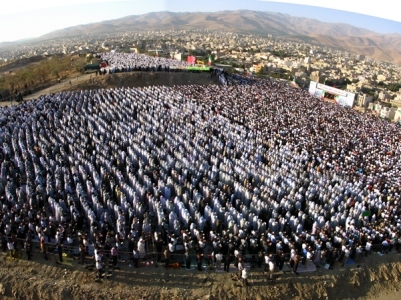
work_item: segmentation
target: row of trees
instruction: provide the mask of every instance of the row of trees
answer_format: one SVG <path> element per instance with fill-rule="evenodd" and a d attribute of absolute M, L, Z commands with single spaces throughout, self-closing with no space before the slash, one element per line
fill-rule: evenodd
<path fill-rule="evenodd" d="M 393 92 L 398 92 L 401 88 L 401 84 L 399 83 L 391 83 L 387 85 L 386 84 L 386 89 L 387 89 Z"/>
<path fill-rule="evenodd" d="M 67 55 L 60 55 L 54 56 L 42 60 L 38 63 L 31 64 L 21 68 L 11 71 L 7 74 L 0 76 L 0 93 L 2 97 L 6 97 L 17 92 L 26 93 L 31 90 L 48 82 L 54 80 L 66 78 L 71 74 L 82 71 L 82 68 L 85 61 L 85 58 Z"/>

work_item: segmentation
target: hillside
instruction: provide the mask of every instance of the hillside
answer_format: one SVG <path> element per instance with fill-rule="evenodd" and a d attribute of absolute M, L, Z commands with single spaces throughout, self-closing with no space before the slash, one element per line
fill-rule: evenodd
<path fill-rule="evenodd" d="M 162 12 L 155 12 L 142 15 L 135 15 L 113 20 L 85 25 L 76 26 L 52 32 L 41 37 L 44 38 L 51 38 L 65 36 L 72 36 L 84 34 L 88 31 L 95 33 L 98 32 L 114 32 L 130 30 L 177 29 L 189 29 L 193 30 L 201 28 L 205 30 L 229 30 L 245 32 L 255 32 L 262 33 L 307 35 L 312 33 L 335 36 L 354 35 L 352 36 L 371 35 L 375 32 L 341 23 L 327 23 L 312 19 L 291 16 L 286 14 L 267 12 L 262 12 L 243 10 L 238 11 L 226 11 L 210 13 L 184 13 Z"/>
<path fill-rule="evenodd" d="M 316 43 L 333 47 L 342 48 L 349 51 L 373 57 L 377 59 L 395 63 L 401 63 L 401 36 L 397 34 L 382 34 L 342 23 L 327 23 L 313 19 L 297 17 L 279 13 L 244 10 L 236 11 L 223 11 L 211 13 L 189 13 L 155 12 L 142 15 L 135 15 L 113 20 L 71 27 L 49 33 L 40 38 L 44 39 L 84 35 L 88 32 L 92 33 L 130 31 L 135 30 L 155 30 L 184 29 L 193 30 L 198 29 L 218 31 L 231 31 L 245 33 L 257 33 L 281 35 L 299 35 L 312 37 Z"/>

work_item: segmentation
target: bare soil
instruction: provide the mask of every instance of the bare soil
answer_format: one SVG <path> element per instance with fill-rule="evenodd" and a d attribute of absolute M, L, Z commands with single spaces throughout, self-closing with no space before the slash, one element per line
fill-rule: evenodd
<path fill-rule="evenodd" d="M 232 273 L 217 273 L 212 269 L 205 271 L 178 269 L 171 269 L 167 270 L 161 265 L 143 264 L 139 269 L 133 269 L 129 262 L 119 262 L 120 270 L 114 270 L 111 276 L 96 281 L 95 271 L 85 268 L 74 260 L 70 259 L 70 263 L 58 264 L 55 256 L 46 261 L 40 253 L 36 252 L 32 261 L 27 261 L 23 255 L 21 259 L 11 260 L 4 254 L 0 255 L 0 299 L 20 299 L 24 300 L 53 299 L 67 300 L 78 299 L 167 299 L 171 300 L 186 299 L 254 299 L 258 300 L 267 299 L 292 299 L 296 300 L 311 299 L 379 299 L 390 300 L 401 299 L 401 265 L 400 260 L 401 254 L 393 253 L 382 256 L 371 254 L 368 258 L 364 258 L 351 265 L 343 267 L 337 266 L 332 270 L 328 270 L 321 266 L 314 272 L 295 275 L 290 272 L 275 272 L 273 281 L 268 281 L 268 276 L 259 268 L 251 269 L 249 280 L 250 286 L 244 286 L 238 281 L 232 279 Z"/>

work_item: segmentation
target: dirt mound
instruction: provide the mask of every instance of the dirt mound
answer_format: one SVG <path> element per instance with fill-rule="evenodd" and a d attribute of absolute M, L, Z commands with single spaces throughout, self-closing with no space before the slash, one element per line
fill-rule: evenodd
<path fill-rule="evenodd" d="M 122 262 L 119 270 L 115 270 L 110 278 L 96 282 L 94 272 L 86 269 L 75 261 L 68 265 L 58 265 L 54 256 L 48 262 L 42 259 L 40 253 L 36 253 L 33 261 L 27 261 L 24 257 L 19 260 L 10 261 L 2 253 L 0 271 L 0 299 L 20 299 L 24 300 L 51 299 L 69 300 L 76 299 L 207 299 L 320 299 L 400 299 L 401 282 L 401 269 L 400 254 L 391 254 L 382 257 L 374 253 L 368 258 L 360 261 L 356 264 L 348 265 L 344 268 L 336 267 L 332 270 L 326 270 L 322 266 L 314 272 L 295 275 L 290 272 L 277 272 L 273 282 L 267 280 L 268 276 L 264 274 L 263 270 L 258 268 L 251 269 L 249 280 L 251 284 L 247 287 L 232 279 L 231 274 L 226 272 L 216 273 L 213 269 L 206 272 L 200 272 L 196 270 L 165 270 L 160 264 L 157 268 L 153 263 L 135 270 L 128 262 Z"/>
<path fill-rule="evenodd" d="M 196 84 L 203 85 L 216 84 L 215 78 L 211 78 L 210 73 L 171 72 L 130 72 L 128 73 L 121 73 L 101 75 L 97 76 L 93 74 L 91 78 L 85 82 L 78 85 L 76 89 L 94 89 L 103 88 L 128 87 L 160 86 L 161 85 L 168 86 L 181 85 Z"/>

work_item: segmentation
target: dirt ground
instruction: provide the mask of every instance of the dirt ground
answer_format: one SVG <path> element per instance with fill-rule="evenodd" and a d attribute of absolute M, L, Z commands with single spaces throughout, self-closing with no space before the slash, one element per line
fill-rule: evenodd
<path fill-rule="evenodd" d="M 392 253 L 382 256 L 374 254 L 354 264 L 343 267 L 338 266 L 331 270 L 327 270 L 322 266 L 313 272 L 295 275 L 290 272 L 276 272 L 272 282 L 268 281 L 262 269 L 256 268 L 250 269 L 250 286 L 243 286 L 240 282 L 232 280 L 231 273 L 217 273 L 212 269 L 206 271 L 188 270 L 184 268 L 166 270 L 161 264 L 156 268 L 154 264 L 144 265 L 137 269 L 132 268 L 129 262 L 119 262 L 120 270 L 114 270 L 111 276 L 96 282 L 95 271 L 86 269 L 75 260 L 65 265 L 58 264 L 55 256 L 46 261 L 41 254 L 36 252 L 32 261 L 27 261 L 23 255 L 21 259 L 9 260 L 3 252 L 0 256 L 0 299 L 7 300 L 11 299 L 34 300 L 45 299 L 49 300 L 56 299 L 64 300 L 81 299 L 167 299 L 171 300 L 186 299 L 220 299 L 292 299 L 296 300 L 309 299 L 377 299 L 390 300 L 401 299 L 401 254 Z"/>

